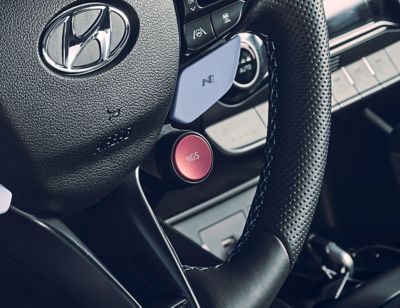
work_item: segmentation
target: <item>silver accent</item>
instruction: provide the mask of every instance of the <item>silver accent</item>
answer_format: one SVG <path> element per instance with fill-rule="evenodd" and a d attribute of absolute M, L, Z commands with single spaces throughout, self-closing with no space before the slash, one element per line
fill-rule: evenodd
<path fill-rule="evenodd" d="M 252 80 L 248 83 L 244 84 L 242 84 L 234 80 L 233 84 L 237 87 L 241 89 L 246 90 L 252 87 L 258 80 L 260 75 L 261 65 L 260 61 L 259 52 L 255 46 L 254 45 L 253 41 L 256 41 L 260 38 L 254 35 L 252 36 L 248 35 L 250 34 L 243 35 L 245 34 L 240 34 L 241 40 L 241 49 L 245 49 L 255 57 L 257 66 L 256 69 L 256 73 Z"/>
<path fill-rule="evenodd" d="M 353 87 L 355 84 L 353 80 L 348 72 L 345 67 L 342 67 L 341 69 L 349 82 Z"/>
<path fill-rule="evenodd" d="M 338 55 L 339 55 L 344 51 L 349 49 L 361 43 L 383 34 L 393 29 L 399 29 L 399 24 L 383 20 L 384 21 L 372 22 L 370 23 L 355 29 L 349 32 L 330 40 L 331 56 L 333 58 Z M 382 82 L 378 85 L 367 91 L 333 106 L 331 112 L 335 112 L 361 100 L 362 99 L 380 91 L 385 88 L 387 88 L 400 81 L 400 76 L 396 76 L 386 81 Z M 368 61 L 368 59 L 363 63 L 368 63 L 367 68 L 373 70 L 376 77 L 376 72 Z M 370 56 L 366 56 L 367 59 Z"/>
<path fill-rule="evenodd" d="M 394 129 L 391 125 L 378 115 L 369 108 L 365 108 L 363 112 L 364 116 L 372 123 L 377 127 L 383 131 L 388 135 L 392 134 L 392 133 Z"/>
<path fill-rule="evenodd" d="M 379 21 L 375 22 L 371 22 L 355 29 L 334 38 L 329 41 L 330 48 L 333 49 L 347 42 L 352 41 L 357 38 L 371 32 L 378 30 L 381 32 L 386 30 L 389 28 L 394 28 L 398 25 L 397 24 L 389 21 Z M 355 43 L 351 42 L 350 42 L 352 46 Z"/>
<path fill-rule="evenodd" d="M 239 36 L 241 40 L 241 48 L 245 48 L 255 55 L 257 63 L 257 70 L 256 75 L 253 81 L 246 85 L 242 85 L 234 81 L 234 85 L 238 87 L 243 89 L 247 89 L 251 87 L 260 80 L 260 75 L 263 74 L 261 79 L 263 80 L 268 77 L 268 74 L 267 51 L 262 39 L 258 36 L 254 34 L 250 33 L 240 33 Z M 263 69 L 261 72 L 261 67 Z"/>
<path fill-rule="evenodd" d="M 379 84 L 363 92 L 357 91 L 359 94 L 349 99 L 347 99 L 332 107 L 332 112 L 335 112 L 346 107 L 362 100 L 382 90 L 383 89 L 388 88 L 397 83 L 400 82 L 400 77 L 398 73 L 386 80 L 378 80 Z M 361 59 L 364 63 L 370 73 L 378 79 L 377 76 L 376 70 L 371 64 L 368 59 L 372 55 L 378 52 L 374 53 L 366 56 Z M 387 61 L 389 61 L 392 65 L 394 70 L 396 70 L 393 60 L 389 55 L 385 53 L 387 57 Z M 397 42 L 384 48 L 379 51 L 386 52 L 387 48 L 396 44 L 400 44 L 399 42 Z M 346 74 L 346 78 L 350 77 L 348 74 L 347 70 L 344 67 L 340 69 Z M 338 69 L 335 73 L 339 71 Z M 351 78 L 349 80 L 353 81 Z M 363 38 L 359 38 L 359 40 Z M 367 34 L 370 35 L 371 33 Z"/>
<path fill-rule="evenodd" d="M 200 306 L 193 290 L 190 285 L 188 280 L 182 269 L 182 265 L 170 241 L 164 232 L 144 192 L 143 187 L 141 183 L 140 176 L 140 167 L 137 167 L 134 174 L 140 196 L 142 197 L 143 204 L 146 208 L 146 209 L 154 223 L 155 227 L 165 243 L 168 250 L 175 264 L 178 269 L 182 279 L 186 286 L 195 304 L 195 308 L 199 308 Z"/>
<path fill-rule="evenodd" d="M 255 53 L 259 64 L 259 72 L 257 72 L 257 78 L 255 78 L 254 82 L 249 88 L 252 87 L 256 88 L 261 85 L 263 81 L 267 78 L 269 74 L 268 65 L 268 56 L 266 47 L 262 39 L 258 36 L 254 34 L 244 32 L 237 35 L 241 38 L 241 46 L 245 45 L 248 46 L 252 46 L 249 48 L 253 48 L 253 53 Z M 240 102 L 232 104 L 221 101 L 217 102 L 221 105 L 227 108 L 234 108 L 239 106 L 245 103 L 247 99 L 245 99 Z M 237 86 L 236 80 L 232 83 Z M 247 90 L 248 88 L 242 88 L 243 90 Z"/>
<path fill-rule="evenodd" d="M 46 29 L 41 42 L 41 51 L 44 61 L 50 66 L 57 71 L 73 75 L 80 75 L 93 72 L 102 68 L 113 60 L 122 52 L 128 41 L 130 30 L 130 23 L 128 17 L 120 10 L 107 4 L 97 3 L 88 3 L 73 7 L 55 17 Z M 99 11 L 99 14 L 87 30 L 81 35 L 77 35 L 73 23 L 74 17 L 82 13 L 91 11 Z M 81 65 L 75 65 L 75 63 L 81 53 L 88 44 L 93 41 L 97 41 L 100 52 L 99 59 L 93 63 Z M 59 27 L 63 27 L 62 32 L 62 63 L 57 63 L 49 53 L 49 46 L 51 37 Z M 124 21 L 124 32 L 122 37 L 115 48 L 111 50 L 111 40 L 113 33 L 113 27 L 111 19 L 111 12 L 116 14 Z"/>
<path fill-rule="evenodd" d="M 370 64 L 367 60 L 366 57 L 363 57 L 362 60 L 370 73 L 372 76 L 376 76 L 376 74 L 374 70 Z"/>
<path fill-rule="evenodd" d="M 377 93 L 383 89 L 388 88 L 397 83 L 400 82 L 400 76 L 397 76 L 373 88 L 366 93 L 362 93 L 363 95 L 362 97 L 360 94 L 337 105 L 332 107 L 332 112 L 335 112 L 341 109 L 358 102 L 364 98 L 366 98 L 376 93 Z"/>
<path fill-rule="evenodd" d="M 395 23 L 387 21 L 380 21 L 378 22 L 372 22 L 342 35 L 332 39 L 329 42 L 330 47 L 331 51 L 331 56 L 333 57 L 339 54 L 343 51 L 351 48 L 356 45 L 384 32 L 392 28 L 397 28 L 398 25 Z"/>

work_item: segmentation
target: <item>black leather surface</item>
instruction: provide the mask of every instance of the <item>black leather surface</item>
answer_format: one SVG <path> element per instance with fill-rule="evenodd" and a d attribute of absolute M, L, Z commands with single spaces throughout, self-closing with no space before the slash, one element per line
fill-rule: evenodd
<path fill-rule="evenodd" d="M 319 307 L 334 308 L 358 308 L 356 307 L 369 308 L 381 307 L 390 308 L 399 307 L 400 301 L 400 267 L 397 267 L 379 276 L 357 288 L 348 292 L 337 300 L 326 303 L 322 303 Z"/>
<path fill-rule="evenodd" d="M 140 307 L 134 298 L 119 283 L 114 276 L 110 273 L 81 241 L 77 240 L 75 236 L 66 230 L 65 226 L 57 220 L 53 220 L 54 224 L 40 220 L 17 209 L 11 208 L 9 212 L 0 216 L 0 239 L 1 255 L 8 258 L 21 269 L 21 279 L 25 282 L 25 273 L 32 274 L 52 285 L 52 287 L 60 292 L 65 303 L 72 303 L 69 307 L 99 307 L 107 308 L 111 307 L 128 308 Z M 1 300 L 2 307 L 50 307 L 45 300 L 38 306 L 34 303 L 24 306 L 18 306 L 17 302 L 6 303 L 2 295 Z M 29 290 L 19 285 L 16 292 L 23 298 L 29 295 Z M 47 293 L 52 290 L 42 290 Z M 0 292 L 3 296 L 4 289 Z"/>
<path fill-rule="evenodd" d="M 269 133 L 264 165 L 257 191 L 243 235 L 228 261 L 219 267 L 206 269 L 191 268 L 187 273 L 204 307 L 267 307 L 277 293 L 299 254 L 310 226 L 317 202 L 324 174 L 329 140 L 331 105 L 331 90 L 328 37 L 322 0 L 262 0 L 249 2 L 247 17 L 250 22 L 247 26 L 254 31 L 267 34 L 275 44 L 275 49 L 270 45 L 270 55 L 275 52 L 271 60 L 270 80 L 271 84 Z M 273 65 L 276 59 L 277 67 Z M 232 271 L 238 275 L 231 275 Z"/>
<path fill-rule="evenodd" d="M 253 241 L 244 247 L 240 254 L 240 258 L 238 258 L 233 262 L 229 262 L 219 268 L 197 269 L 192 269 L 187 271 L 191 284 L 200 303 L 201 307 L 266 307 L 270 305 L 276 296 L 279 288 L 275 287 L 283 284 L 289 271 L 289 265 L 286 252 L 281 242 L 273 235 L 266 233 L 259 233 L 254 236 Z"/>
<path fill-rule="evenodd" d="M 278 97 L 276 121 L 276 133 L 270 168 L 264 169 L 257 194 L 253 206 L 253 218 L 260 216 L 254 228 L 271 232 L 279 237 L 286 247 L 292 266 L 297 258 L 303 244 L 311 222 L 319 195 L 325 168 L 330 131 L 331 101 L 331 86 L 329 60 L 328 36 L 322 0 L 267 0 L 265 1 L 256 1 L 250 12 L 250 19 L 259 21 L 253 27 L 269 35 L 276 45 L 276 52 L 278 84 Z"/>
<path fill-rule="evenodd" d="M 128 14 L 132 10 L 136 11 L 140 26 L 133 24 L 132 31 L 138 31 L 138 38 L 131 52 L 118 64 L 94 75 L 72 78 L 59 75 L 48 69 L 39 58 L 39 43 L 41 34 L 52 18 L 65 7 L 69 7 L 75 2 L 70 0 L 40 1 L 2 1 L 0 13 L 0 144 L 0 182 L 14 192 L 14 198 L 26 208 L 37 206 L 36 210 L 60 213 L 78 210 L 80 205 L 89 205 L 101 199 L 118 185 L 123 177 L 134 170 L 144 156 L 152 147 L 165 120 L 174 91 L 179 61 L 179 38 L 174 1 L 139 0 L 115 1 L 111 2 Z M 106 143 L 115 137 L 119 143 L 121 136 L 130 138 L 94 156 L 97 147 L 108 147 Z M 108 110 L 121 109 L 121 115 L 110 122 Z"/>

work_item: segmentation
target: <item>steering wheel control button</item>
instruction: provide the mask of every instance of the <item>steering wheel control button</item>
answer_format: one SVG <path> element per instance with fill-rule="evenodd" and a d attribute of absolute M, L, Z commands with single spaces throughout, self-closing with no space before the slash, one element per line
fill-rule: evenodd
<path fill-rule="evenodd" d="M 251 33 L 240 33 L 239 35 L 241 39 L 241 49 L 239 61 L 234 82 L 231 88 L 225 96 L 221 98 L 221 102 L 227 105 L 235 105 L 243 103 L 248 98 L 262 87 L 266 85 L 267 78 L 269 73 L 269 65 L 268 60 L 269 56 L 263 40 L 258 36 Z"/>
<path fill-rule="evenodd" d="M 185 20 L 190 19 L 198 14 L 201 8 L 198 4 L 198 1 L 196 0 L 182 0 L 183 2 L 184 12 Z"/>
<path fill-rule="evenodd" d="M 247 89 L 252 87 L 258 79 L 260 70 L 260 62 L 257 53 L 250 46 L 246 44 L 242 44 L 242 46 L 239 60 L 239 64 L 237 68 L 237 71 L 234 83 L 235 86 L 242 89 Z"/>
<path fill-rule="evenodd" d="M 241 17 L 244 3 L 243 1 L 240 1 L 223 8 L 216 11 L 212 13 L 212 22 L 216 35 L 218 36 L 222 35 L 227 32 L 235 26 L 237 25 Z"/>
<path fill-rule="evenodd" d="M 6 213 L 9 209 L 11 205 L 12 195 L 12 193 L 3 186 L 0 183 L 0 215 Z"/>
<path fill-rule="evenodd" d="M 213 154 L 211 146 L 203 136 L 192 133 L 188 133 L 179 138 L 175 144 L 172 155 L 172 161 L 174 169 L 179 176 L 185 181 L 192 183 L 198 183 L 207 178 L 211 171 L 213 166 Z"/>
<path fill-rule="evenodd" d="M 188 23 L 184 24 L 184 34 L 186 46 L 189 50 L 195 50 L 200 48 L 206 45 L 212 41 L 216 38 L 214 32 L 211 22 L 211 18 L 209 14 L 200 18 Z"/>
<path fill-rule="evenodd" d="M 174 106 L 171 111 L 171 117 L 174 121 L 186 124 L 191 123 L 217 102 L 231 87 L 234 80 L 239 59 L 240 49 L 240 38 L 237 36 L 225 44 L 183 70 L 179 78 Z"/>
<path fill-rule="evenodd" d="M 214 158 L 212 147 L 205 137 L 198 133 L 193 131 L 183 131 L 169 127 L 163 129 L 162 136 L 157 143 L 155 149 L 146 161 L 141 165 L 141 169 L 148 174 L 161 181 L 166 185 L 167 190 L 174 189 L 179 189 L 200 183 L 206 179 L 212 171 Z"/>
<path fill-rule="evenodd" d="M 357 91 L 354 86 L 354 82 L 350 77 L 347 72 L 344 68 L 341 69 L 332 73 L 332 91 L 334 96 L 337 103 L 341 103 L 353 97 L 357 96 Z"/>

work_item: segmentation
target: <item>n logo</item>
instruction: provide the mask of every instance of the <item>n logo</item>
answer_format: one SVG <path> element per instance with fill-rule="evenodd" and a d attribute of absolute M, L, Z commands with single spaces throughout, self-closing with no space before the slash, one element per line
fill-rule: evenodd
<path fill-rule="evenodd" d="M 204 87 L 208 84 L 214 84 L 215 80 L 215 79 L 214 75 L 210 75 L 206 78 L 208 79 L 202 79 L 202 87 Z"/>

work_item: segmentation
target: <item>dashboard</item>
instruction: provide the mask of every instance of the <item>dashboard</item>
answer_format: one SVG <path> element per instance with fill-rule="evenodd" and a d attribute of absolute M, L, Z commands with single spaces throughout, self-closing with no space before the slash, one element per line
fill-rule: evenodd
<path fill-rule="evenodd" d="M 256 189 L 268 127 L 268 74 L 269 68 L 266 38 L 263 34 L 243 32 L 235 38 L 230 36 L 230 30 L 240 26 L 240 16 L 245 5 L 243 1 L 180 0 L 181 24 L 184 33 L 182 39 L 186 52 L 181 61 L 181 74 L 172 111 L 160 138 L 162 153 L 151 153 L 148 160 L 142 167 L 145 188 L 158 216 L 188 237 L 221 259 L 225 258 L 240 236 Z M 368 98 L 400 82 L 400 27 L 392 13 L 400 9 L 398 1 L 358 0 L 324 0 L 330 36 L 332 82 L 332 115 L 345 112 L 357 104 L 362 104 Z M 213 161 L 202 166 L 204 177 L 192 182 L 177 165 L 176 149 L 191 132 L 203 139 L 213 153 Z M 218 99 L 209 96 L 205 88 L 220 78 L 220 73 L 231 77 L 228 87 L 220 83 L 213 93 L 219 95 Z M 229 53 L 239 52 L 237 65 L 226 62 Z M 193 71 L 203 73 L 196 88 Z M 209 50 L 209 43 L 222 42 L 216 50 Z M 213 57 L 222 50 L 225 59 Z M 195 151 L 188 161 L 197 160 Z M 209 73 L 210 66 L 215 69 L 215 73 Z"/>

